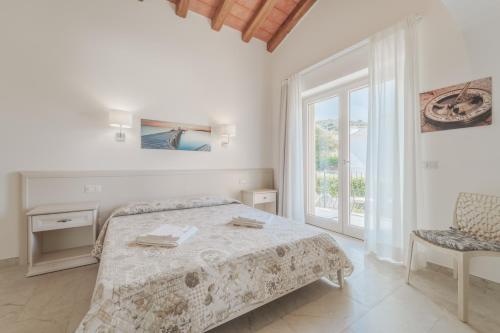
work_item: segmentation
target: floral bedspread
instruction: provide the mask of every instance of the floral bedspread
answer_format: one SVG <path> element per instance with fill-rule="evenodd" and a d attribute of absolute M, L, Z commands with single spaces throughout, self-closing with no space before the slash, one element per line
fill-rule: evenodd
<path fill-rule="evenodd" d="M 165 202 L 127 206 L 118 211 L 106 224 L 102 246 L 101 261 L 90 309 L 76 332 L 202 332 L 217 325 L 238 314 L 310 283 L 322 277 L 326 277 L 334 281 L 338 270 L 343 269 L 345 276 L 351 275 L 352 264 L 332 237 L 321 230 L 260 211 L 230 200 L 211 198 L 205 198 L 200 201 L 178 202 L 172 205 Z M 177 225 L 192 225 L 199 229 L 197 234 L 177 248 L 144 247 L 134 244 L 136 236 L 154 229 L 158 226 L 165 223 Z M 265 229 L 252 229 L 228 225 L 233 216 L 243 215 L 267 221 Z"/>

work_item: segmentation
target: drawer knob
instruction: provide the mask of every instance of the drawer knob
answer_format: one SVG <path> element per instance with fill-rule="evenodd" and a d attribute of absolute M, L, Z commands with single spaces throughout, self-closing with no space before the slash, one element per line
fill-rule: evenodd
<path fill-rule="evenodd" d="M 65 223 L 73 221 L 71 220 L 73 219 L 66 218 L 64 219 L 57 220 L 58 223 Z"/>

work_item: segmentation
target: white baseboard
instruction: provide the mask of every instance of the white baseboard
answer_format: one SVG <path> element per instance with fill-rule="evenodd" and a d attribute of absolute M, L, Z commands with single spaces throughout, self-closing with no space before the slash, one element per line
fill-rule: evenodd
<path fill-rule="evenodd" d="M 19 263 L 19 257 L 16 257 L 12 258 L 0 259 L 0 268 L 1 268 L 18 265 Z"/>

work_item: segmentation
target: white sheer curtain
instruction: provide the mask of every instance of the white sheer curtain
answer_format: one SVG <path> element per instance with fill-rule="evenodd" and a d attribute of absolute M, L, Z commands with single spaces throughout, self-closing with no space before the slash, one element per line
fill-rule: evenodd
<path fill-rule="evenodd" d="M 290 218 L 294 220 L 303 222 L 305 221 L 304 202 L 304 175 L 303 142 L 303 133 L 301 105 L 301 78 L 299 74 L 295 74 L 282 83 L 281 96 L 280 122 L 279 135 L 279 152 L 280 156 L 279 160 L 278 179 L 278 214 Z"/>
<path fill-rule="evenodd" d="M 418 78 L 416 55 L 416 17 L 409 18 L 395 26 L 377 34 L 370 39 L 370 109 L 368 137 L 367 186 L 365 232 L 365 246 L 368 252 L 376 254 L 379 258 L 401 263 L 405 262 L 409 233 L 417 227 L 419 195 L 418 185 L 420 156 L 419 143 Z"/>

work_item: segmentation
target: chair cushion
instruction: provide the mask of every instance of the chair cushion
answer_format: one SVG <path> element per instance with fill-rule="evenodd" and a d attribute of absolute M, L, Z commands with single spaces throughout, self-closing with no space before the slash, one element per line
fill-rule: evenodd
<path fill-rule="evenodd" d="M 500 252 L 500 242 L 478 240 L 456 229 L 451 229 L 447 230 L 415 230 L 413 234 L 435 245 L 450 249 L 461 251 L 491 251 Z"/>

